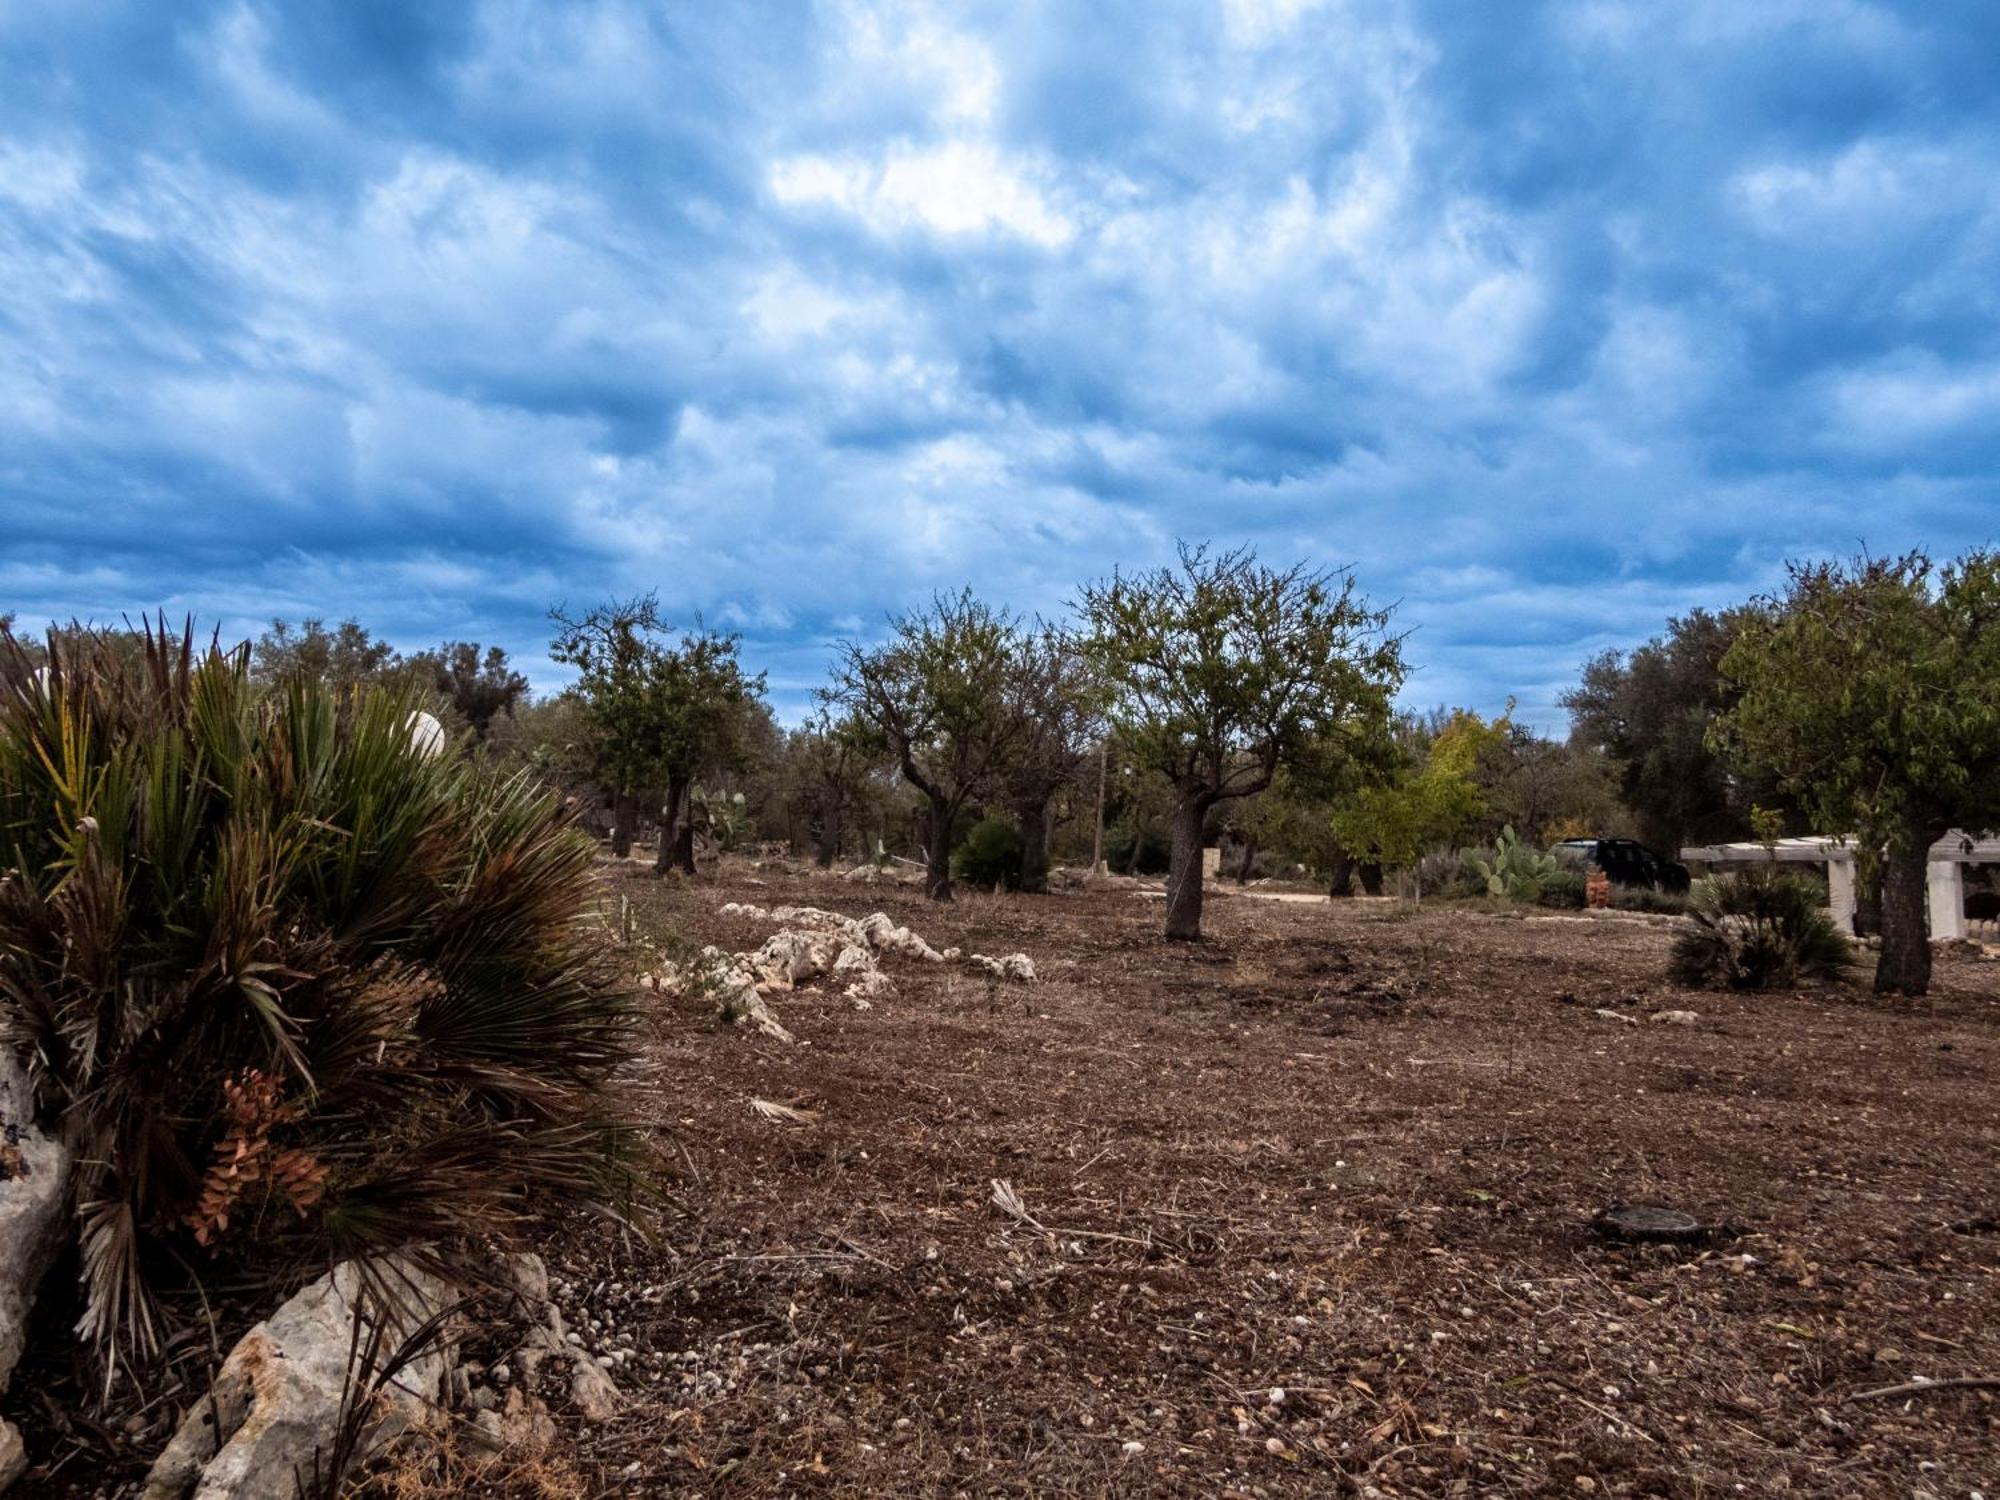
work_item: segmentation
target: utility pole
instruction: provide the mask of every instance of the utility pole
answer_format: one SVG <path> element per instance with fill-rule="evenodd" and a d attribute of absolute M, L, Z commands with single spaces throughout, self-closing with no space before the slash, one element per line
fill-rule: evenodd
<path fill-rule="evenodd" d="M 1107 873 L 1104 856 L 1105 809 L 1108 763 L 1108 738 L 1100 740 L 1100 771 L 1093 850 L 1092 875 L 1099 875 Z"/>

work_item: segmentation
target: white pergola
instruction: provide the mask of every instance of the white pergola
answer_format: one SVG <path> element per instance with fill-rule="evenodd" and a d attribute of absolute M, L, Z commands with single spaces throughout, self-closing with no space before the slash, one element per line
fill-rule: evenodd
<path fill-rule="evenodd" d="M 1810 837 L 1780 839 L 1773 845 L 1745 842 L 1683 848 L 1679 856 L 1684 863 L 1739 864 L 1766 862 L 1819 864 L 1825 866 L 1832 912 L 1844 931 L 1852 932 L 1856 908 L 1854 848 L 1851 839 Z M 1960 940 L 1966 936 L 1964 913 L 1964 865 L 2000 863 L 2000 837 L 1976 838 L 1954 830 L 1934 844 L 1928 852 L 1928 905 L 1930 937 L 1935 942 Z"/>

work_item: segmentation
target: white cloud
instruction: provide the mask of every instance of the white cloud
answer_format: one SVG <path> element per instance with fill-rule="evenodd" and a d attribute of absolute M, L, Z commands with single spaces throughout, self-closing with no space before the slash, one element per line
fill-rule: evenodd
<path fill-rule="evenodd" d="M 1070 219 L 1053 205 L 1036 178 L 1043 173 L 1032 164 L 1009 157 L 989 143 L 959 140 L 925 146 L 900 141 L 877 157 L 801 155 L 780 159 L 771 169 L 771 188 L 778 202 L 787 206 L 826 205 L 854 216 L 877 235 L 896 235 L 920 226 L 942 235 L 956 237 L 1007 234 L 1053 250 L 1068 244 L 1077 231 Z"/>

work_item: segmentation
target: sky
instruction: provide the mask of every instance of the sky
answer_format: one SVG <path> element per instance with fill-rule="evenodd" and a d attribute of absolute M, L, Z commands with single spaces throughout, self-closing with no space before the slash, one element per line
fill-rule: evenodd
<path fill-rule="evenodd" d="M 503 644 L 549 690 L 547 610 L 655 589 L 669 619 L 738 631 L 783 717 L 799 713 L 841 637 L 878 637 L 889 614 L 965 584 L 1013 610 L 1059 616 L 1082 580 L 1172 559 L 1176 538 L 1253 545 L 1267 562 L 1346 566 L 1409 634 L 1409 703 L 1503 707 L 1549 730 L 1584 659 L 1653 636 L 1670 616 L 1779 587 L 1786 558 L 1990 544 L 2000 503 L 2000 8 L 1984 0 L 1600 0 L 887 3 L 229 3 L 0 0 L 0 607 L 27 622 L 167 610 L 245 634 L 272 617 L 353 617 L 410 650 L 450 637 Z"/>

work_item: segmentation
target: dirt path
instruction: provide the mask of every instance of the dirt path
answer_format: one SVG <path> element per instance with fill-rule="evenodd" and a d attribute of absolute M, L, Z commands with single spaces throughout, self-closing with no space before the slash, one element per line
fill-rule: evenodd
<path fill-rule="evenodd" d="M 1253 900 L 1211 902 L 1212 942 L 1164 944 L 1157 907 L 1126 890 L 1034 898 L 967 896 L 939 911 L 907 889 L 732 869 L 719 885 L 661 884 L 635 870 L 615 876 L 645 927 L 744 949 L 771 924 L 714 915 L 724 901 L 805 901 L 858 915 L 883 907 L 939 945 L 1034 956 L 1042 984 L 997 986 L 954 966 L 893 965 L 899 993 L 862 1012 L 829 988 L 776 998 L 795 1048 L 663 1015 L 646 1079 L 682 1206 L 662 1254 L 589 1230 L 557 1258 L 589 1291 L 577 1311 L 608 1348 L 626 1340 L 634 1413 L 589 1435 L 586 1456 L 614 1491 L 697 1494 L 1763 1494 L 1963 1496 L 2000 1478 L 2000 1402 L 1979 1390 L 1843 1405 L 1854 1392 L 1910 1379 L 2000 1372 L 2000 965 L 1946 961 L 1935 1001 L 1906 1011 L 1876 1005 L 1861 988 L 1759 997 L 1687 994 L 1663 983 L 1667 928 L 1647 922 L 1538 922 L 1449 909 Z M 1616 1246 L 1591 1233 L 1591 1214 L 1618 1199 L 1682 1206 L 1720 1231 L 1692 1248 Z M 994 1180 L 1006 1181 L 1039 1229 L 994 1206 Z M 763 1119 L 752 1098 L 806 1110 L 805 1125 Z M 1668 1008 L 1698 1011 L 1693 1025 L 1647 1020 Z"/>

